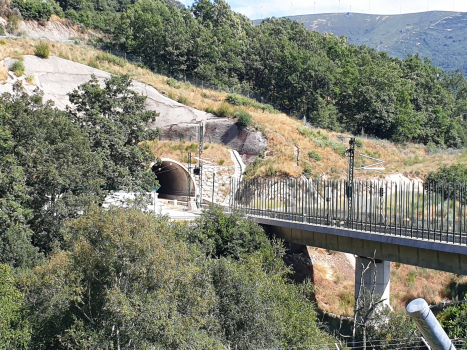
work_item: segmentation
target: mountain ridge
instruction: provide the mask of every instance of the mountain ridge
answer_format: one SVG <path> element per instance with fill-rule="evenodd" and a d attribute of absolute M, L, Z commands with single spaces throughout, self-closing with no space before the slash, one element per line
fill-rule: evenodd
<path fill-rule="evenodd" d="M 337 36 L 346 36 L 350 44 L 371 46 L 378 51 L 386 51 L 391 56 L 405 58 L 409 55 L 418 54 L 431 60 L 433 64 L 447 71 L 460 69 L 462 73 L 467 73 L 467 63 L 465 56 L 467 49 L 467 13 L 463 12 L 443 11 L 431 11 L 408 14 L 392 15 L 381 15 L 363 14 L 350 12 L 340 13 L 298 15 L 285 17 L 303 24 L 308 29 L 323 33 L 332 33 Z M 256 20 L 255 23 L 259 24 L 262 20 Z"/>

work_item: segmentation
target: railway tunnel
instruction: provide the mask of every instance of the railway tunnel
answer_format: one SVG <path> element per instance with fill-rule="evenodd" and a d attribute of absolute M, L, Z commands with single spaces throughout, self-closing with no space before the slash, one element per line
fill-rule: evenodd
<path fill-rule="evenodd" d="M 159 198 L 168 199 L 186 200 L 188 193 L 188 184 L 190 181 L 190 194 L 191 198 L 195 198 L 197 191 L 196 182 L 192 174 L 189 173 L 187 168 L 182 164 L 174 160 L 166 158 L 161 158 L 161 164 L 154 164 L 151 169 L 159 181 L 160 187 L 157 192 L 159 193 Z"/>

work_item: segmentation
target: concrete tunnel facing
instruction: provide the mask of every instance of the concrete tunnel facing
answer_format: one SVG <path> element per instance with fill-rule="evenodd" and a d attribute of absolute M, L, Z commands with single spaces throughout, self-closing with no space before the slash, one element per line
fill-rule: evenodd
<path fill-rule="evenodd" d="M 159 181 L 160 187 L 157 192 L 159 193 L 159 198 L 185 200 L 188 194 L 188 181 L 190 181 L 190 197 L 195 198 L 197 191 L 196 182 L 192 174 L 189 173 L 187 168 L 182 164 L 171 159 L 163 158 L 161 160 L 161 164 L 156 164 L 152 165 L 151 169 L 156 176 L 158 181 Z"/>

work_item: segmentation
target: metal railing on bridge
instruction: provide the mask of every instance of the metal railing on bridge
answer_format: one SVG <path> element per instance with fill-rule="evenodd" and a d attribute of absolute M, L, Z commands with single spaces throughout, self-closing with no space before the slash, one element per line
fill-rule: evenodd
<path fill-rule="evenodd" d="M 230 208 L 243 210 L 250 215 L 320 225 L 327 225 L 356 230 L 415 238 L 454 244 L 466 245 L 467 227 L 467 183 L 441 183 L 366 181 L 356 181 L 350 184 L 343 180 L 307 179 L 303 177 L 298 179 L 288 178 L 274 178 L 242 180 L 231 179 L 231 191 Z"/>

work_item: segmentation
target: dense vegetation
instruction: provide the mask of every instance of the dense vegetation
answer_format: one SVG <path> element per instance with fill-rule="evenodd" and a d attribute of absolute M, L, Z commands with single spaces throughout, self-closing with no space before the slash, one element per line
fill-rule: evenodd
<path fill-rule="evenodd" d="M 378 52 L 371 48 L 349 44 L 345 38 L 319 34 L 305 29 L 303 25 L 288 19 L 269 19 L 256 26 L 244 16 L 233 12 L 224 0 L 198 0 L 189 9 L 176 2 L 140 0 L 135 2 L 82 0 L 75 2 L 58 2 L 66 15 L 88 26 L 97 26 L 108 32 L 109 45 L 141 59 L 150 68 L 166 74 L 185 76 L 218 85 L 254 91 L 278 108 L 306 116 L 314 126 L 347 131 L 357 134 L 364 133 L 401 142 L 410 141 L 458 148 L 467 144 L 466 108 L 467 104 L 467 85 L 464 76 L 455 72 L 447 73 L 417 56 L 410 56 L 406 59 L 393 58 L 384 52 Z M 99 16 L 110 20 L 101 23 Z"/>
<path fill-rule="evenodd" d="M 329 338 L 319 330 L 311 297 L 312 287 L 309 281 L 298 286 L 289 281 L 289 270 L 282 260 L 284 249 L 279 242 L 270 242 L 261 228 L 236 213 L 227 216 L 218 208 L 213 208 L 193 224 L 170 223 L 166 218 L 141 212 L 145 191 L 157 184 L 148 168 L 155 157 L 141 141 L 154 138 L 157 134 L 146 127 L 157 113 L 144 111 L 144 98 L 128 89 L 131 80 L 124 76 L 113 76 L 101 86 L 95 77 L 68 95 L 72 104 L 65 112 L 57 110 L 50 102 L 43 103 L 40 91 L 28 97 L 17 83 L 13 93 L 0 96 L 0 349 L 224 349 L 230 346 L 242 349 L 299 346 L 326 342 Z M 118 188 L 140 191 L 141 195 L 127 208 L 102 209 L 101 204 L 108 191 Z"/>
<path fill-rule="evenodd" d="M 101 201 L 107 189 L 141 187 L 150 188 L 156 183 L 146 165 L 155 159 L 149 148 L 137 145 L 141 141 L 153 138 L 156 133 L 145 129 L 146 124 L 154 119 L 157 113 L 144 111 L 144 98 L 128 89 L 130 81 L 127 77 L 115 76 L 108 80 L 102 89 L 94 78 L 71 93 L 72 107 L 66 112 L 59 111 L 49 102 L 43 103 L 40 92 L 30 96 L 23 92 L 20 85 L 15 85 L 13 94 L 0 95 L 0 202 L 2 210 L 0 216 L 0 261 L 15 266 L 26 266 L 34 263 L 38 253 L 49 252 L 55 247 L 63 245 L 63 221 L 76 217 L 90 204 Z M 120 117 L 124 112 L 125 118 Z"/>

